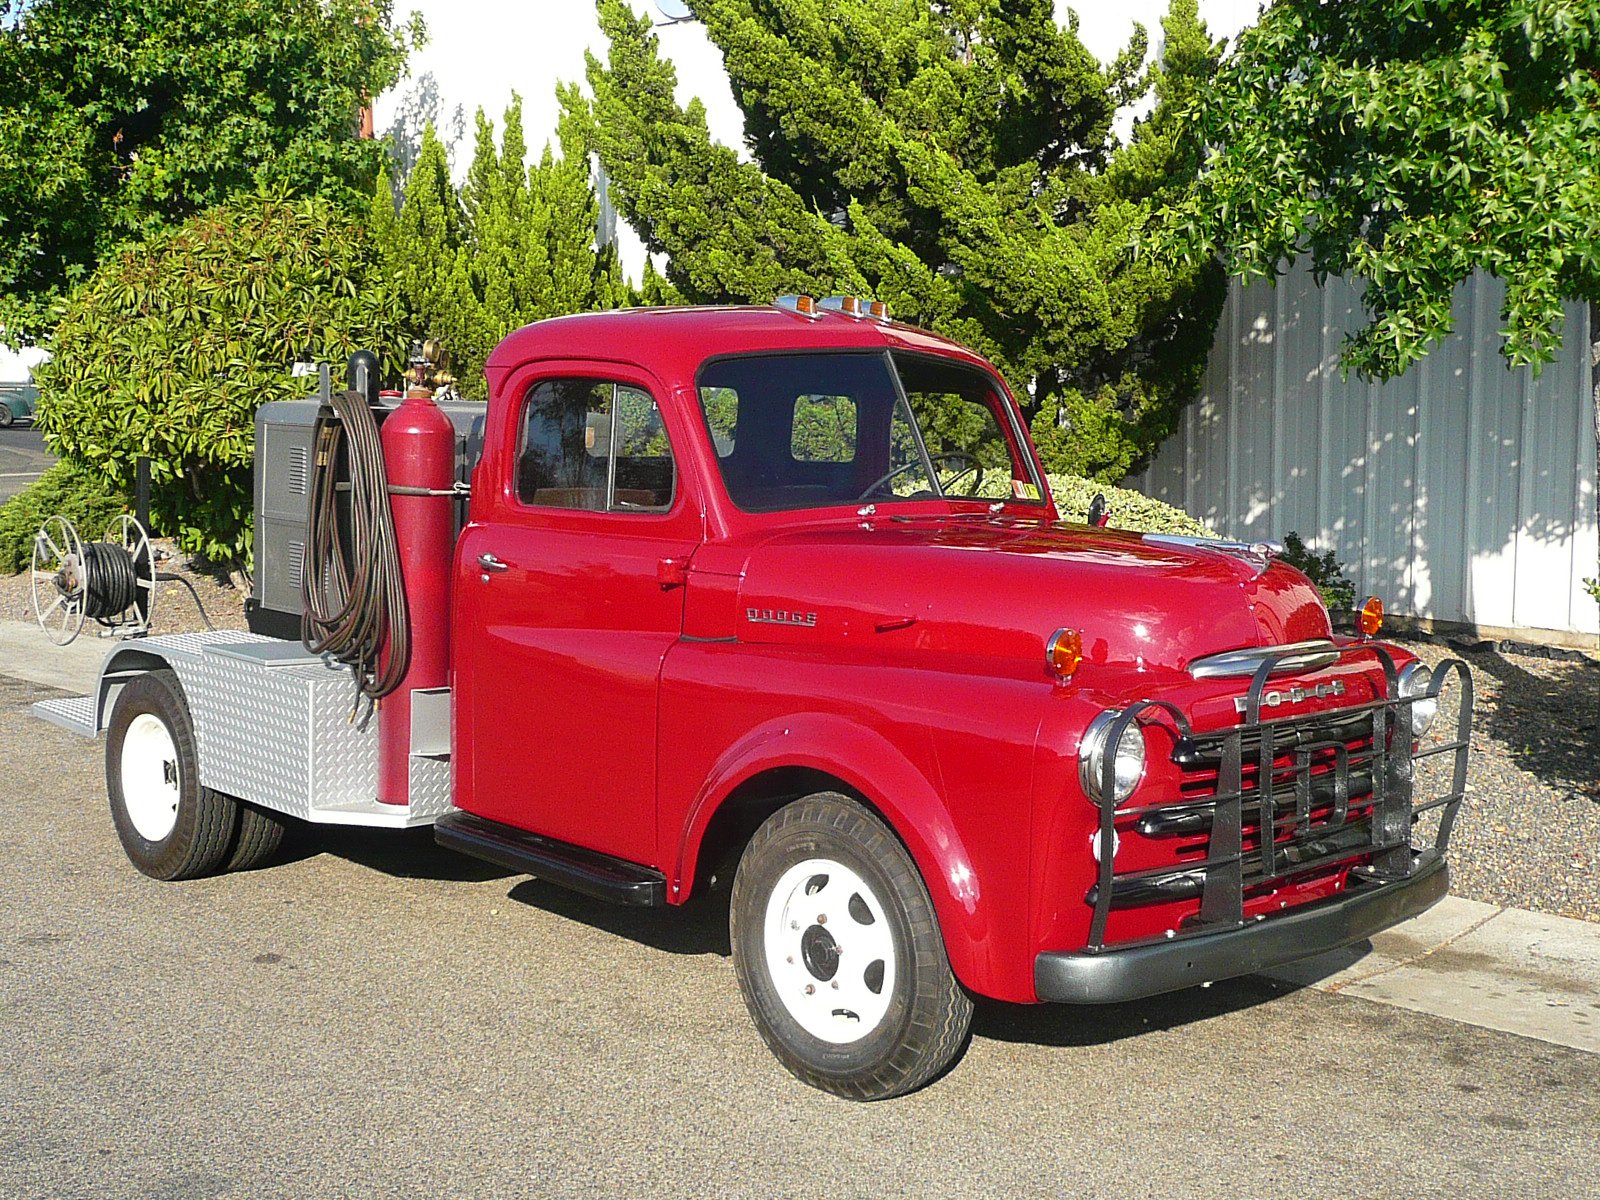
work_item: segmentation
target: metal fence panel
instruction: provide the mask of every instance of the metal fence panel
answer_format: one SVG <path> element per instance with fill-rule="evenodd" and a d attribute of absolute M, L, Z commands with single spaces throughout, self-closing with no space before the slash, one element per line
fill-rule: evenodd
<path fill-rule="evenodd" d="M 1333 549 L 1361 592 L 1380 594 L 1395 612 L 1444 620 L 1582 634 L 1600 633 L 1600 610 L 1583 590 L 1580 579 L 1600 573 L 1596 559 L 1595 474 L 1586 305 L 1569 303 L 1560 357 L 1540 374 L 1508 370 L 1499 353 L 1504 285 L 1483 275 L 1462 286 L 1454 300 L 1455 332 L 1401 378 L 1377 385 L 1341 376 L 1337 363 L 1345 336 L 1364 322 L 1358 284 L 1335 278 L 1318 288 L 1302 265 L 1277 282 L 1231 287 L 1201 393 L 1134 487 L 1191 511 L 1229 538 L 1278 538 L 1294 530 L 1316 549 Z"/>

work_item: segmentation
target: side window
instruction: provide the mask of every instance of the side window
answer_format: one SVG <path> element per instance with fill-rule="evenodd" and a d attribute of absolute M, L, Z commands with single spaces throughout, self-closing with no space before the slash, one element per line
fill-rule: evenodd
<path fill-rule="evenodd" d="M 675 481 L 673 457 L 659 410 L 649 393 L 620 384 L 615 391 L 615 464 L 611 509 L 658 511 L 666 510 L 672 502 Z"/>
<path fill-rule="evenodd" d="M 850 396 L 802 395 L 795 399 L 791 432 L 791 456 L 798 462 L 850 463 L 855 460 L 857 440 L 857 411 L 855 402 Z"/>
<path fill-rule="evenodd" d="M 605 380 L 574 378 L 541 381 L 530 389 L 525 402 L 521 448 L 516 471 L 516 495 L 522 503 L 534 506 L 596 511 L 662 511 L 670 506 L 674 493 L 675 466 L 659 411 L 647 391 Z"/>

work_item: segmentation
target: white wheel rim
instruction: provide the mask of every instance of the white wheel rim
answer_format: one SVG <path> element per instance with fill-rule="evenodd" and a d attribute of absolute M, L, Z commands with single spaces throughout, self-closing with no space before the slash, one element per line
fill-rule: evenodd
<path fill-rule="evenodd" d="M 132 719 L 123 740 L 120 764 L 122 795 L 128 816 L 139 835 L 149 842 L 161 842 L 171 834 L 176 824 L 181 792 L 181 778 L 176 747 L 166 724 L 152 713 L 141 713 Z"/>
<path fill-rule="evenodd" d="M 768 897 L 764 925 L 764 949 L 767 966 L 778 997 L 790 1015 L 808 1034 L 837 1046 L 858 1041 L 877 1029 L 888 1009 L 896 981 L 895 943 L 882 903 L 858 873 L 836 861 L 818 858 L 800 862 L 785 872 Z"/>

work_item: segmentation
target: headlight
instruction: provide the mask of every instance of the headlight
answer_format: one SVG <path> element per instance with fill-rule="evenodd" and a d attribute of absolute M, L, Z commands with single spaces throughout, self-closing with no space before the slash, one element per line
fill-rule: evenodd
<path fill-rule="evenodd" d="M 1105 744 L 1112 726 L 1120 715 L 1120 710 L 1106 710 L 1095 717 L 1088 727 L 1080 744 L 1080 781 L 1086 794 L 1097 801 L 1101 799 L 1101 783 L 1104 767 Z M 1141 728 L 1136 721 L 1129 724 L 1123 733 L 1116 748 L 1114 763 L 1114 802 L 1119 804 L 1129 797 L 1143 776 L 1146 760 L 1145 739 Z"/>
<path fill-rule="evenodd" d="M 1432 671 L 1425 663 L 1413 662 L 1402 669 L 1398 677 L 1398 695 L 1403 698 L 1426 697 L 1417 700 L 1409 706 L 1412 731 L 1415 736 L 1422 736 L 1436 717 L 1438 709 L 1438 698 L 1426 696 L 1432 685 Z"/>

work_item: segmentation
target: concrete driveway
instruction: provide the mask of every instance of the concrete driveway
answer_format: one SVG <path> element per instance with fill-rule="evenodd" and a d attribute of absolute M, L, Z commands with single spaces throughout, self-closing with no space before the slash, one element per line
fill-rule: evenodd
<path fill-rule="evenodd" d="M 971 1050 L 949 1075 L 911 1098 L 866 1107 L 801 1087 L 776 1065 L 751 1027 L 735 989 L 722 914 L 619 911 L 436 849 L 426 834 L 300 829 L 280 866 L 173 886 L 140 877 L 122 856 L 105 809 L 101 746 L 30 719 L 25 705 L 54 692 L 0 677 L 0 1012 L 0 1197 L 486 1196 L 1011 1197 L 1579 1197 L 1600 1195 L 1600 1055 L 1340 995 L 1254 978 L 1105 1011 L 980 1006 Z"/>
<path fill-rule="evenodd" d="M 19 423 L 9 428 L 0 428 L 0 503 L 24 489 L 55 461 L 55 457 L 45 450 L 41 434 L 30 423 Z"/>

